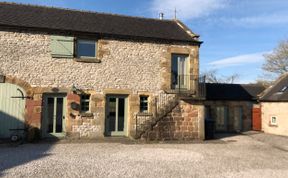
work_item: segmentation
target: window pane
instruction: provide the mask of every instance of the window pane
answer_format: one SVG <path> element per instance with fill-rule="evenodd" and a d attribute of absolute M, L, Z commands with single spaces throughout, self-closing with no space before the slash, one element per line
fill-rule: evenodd
<path fill-rule="evenodd" d="M 188 55 L 174 54 L 172 54 L 171 69 L 171 88 L 174 89 L 178 87 L 182 88 L 186 88 L 188 86 L 184 86 L 186 85 L 185 78 L 188 72 L 187 69 L 188 69 L 187 67 Z"/>
<path fill-rule="evenodd" d="M 108 131 L 111 132 L 111 131 L 115 131 L 116 125 L 115 123 L 116 119 L 116 98 L 109 98 L 108 109 L 109 109 L 108 118 L 109 127 Z"/>
<path fill-rule="evenodd" d="M 90 111 L 89 110 L 89 104 L 90 100 L 89 102 L 90 99 L 90 95 L 88 94 L 85 94 L 81 95 L 81 111 L 84 112 Z"/>
<path fill-rule="evenodd" d="M 118 131 L 124 131 L 124 125 L 125 109 L 125 99 L 123 98 L 119 98 L 118 101 Z"/>
<path fill-rule="evenodd" d="M 77 51 L 78 57 L 96 57 L 96 42 L 94 41 L 78 40 L 77 45 Z"/>
<path fill-rule="evenodd" d="M 57 102 L 56 105 L 57 103 L 56 110 L 57 113 L 56 118 L 56 133 L 61 133 L 62 131 L 63 126 L 62 128 L 63 111 L 63 98 L 57 98 Z"/>
<path fill-rule="evenodd" d="M 53 126 L 54 116 L 53 118 L 54 112 L 54 98 L 48 98 L 47 105 L 48 121 L 48 128 L 47 133 L 52 133 L 53 131 Z"/>
<path fill-rule="evenodd" d="M 148 112 L 148 97 L 146 96 L 140 96 L 140 112 Z"/>

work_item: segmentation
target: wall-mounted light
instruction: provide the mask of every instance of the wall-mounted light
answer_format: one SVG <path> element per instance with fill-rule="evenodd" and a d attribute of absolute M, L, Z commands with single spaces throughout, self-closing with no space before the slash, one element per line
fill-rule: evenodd
<path fill-rule="evenodd" d="M 76 93 L 78 89 L 77 89 L 75 85 L 73 84 L 71 88 L 71 91 L 74 93 Z"/>
<path fill-rule="evenodd" d="M 79 89 L 73 84 L 71 88 L 71 91 L 76 94 L 81 94 L 82 92 L 83 91 Z"/>

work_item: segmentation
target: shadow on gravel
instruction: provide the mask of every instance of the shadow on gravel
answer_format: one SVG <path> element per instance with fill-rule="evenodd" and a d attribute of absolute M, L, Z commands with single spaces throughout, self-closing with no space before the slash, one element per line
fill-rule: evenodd
<path fill-rule="evenodd" d="M 9 137 L 16 134 L 17 135 L 25 138 L 30 136 L 21 130 L 25 130 L 25 124 L 17 118 L 6 113 L 0 111 L 0 121 L 1 126 L 0 135 L 0 177 L 4 176 L 4 171 L 15 167 L 44 157 L 49 156 L 48 152 L 53 144 L 59 140 L 54 139 L 54 143 L 47 144 L 24 144 L 20 145 L 14 143 L 12 144 Z M 18 132 L 19 129 L 22 132 Z"/>
<path fill-rule="evenodd" d="M 218 133 L 214 133 L 214 138 L 212 139 L 205 140 L 205 142 L 213 144 L 217 143 L 221 143 L 223 144 L 228 143 L 237 142 L 237 140 L 233 139 L 233 137 L 241 135 L 243 135 L 242 133 L 234 132 L 226 133 L 222 133 L 216 132 Z M 232 137 L 231 138 L 231 139 L 228 138 Z M 224 139 L 226 140 L 223 140 Z"/>
<path fill-rule="evenodd" d="M 49 156 L 48 152 L 51 148 L 52 144 L 26 144 L 18 146 L 17 147 L 4 144 L 0 146 L 0 177 L 5 176 L 4 173 L 5 170 L 13 168 L 17 166 L 25 164 L 29 162 L 33 161 Z"/>

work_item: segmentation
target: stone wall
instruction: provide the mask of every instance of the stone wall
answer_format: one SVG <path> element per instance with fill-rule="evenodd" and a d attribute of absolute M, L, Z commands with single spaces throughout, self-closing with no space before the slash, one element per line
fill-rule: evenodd
<path fill-rule="evenodd" d="M 101 62 L 99 63 L 88 63 L 80 62 L 75 59 L 67 58 L 52 58 L 50 48 L 50 34 L 42 32 L 22 31 L 13 30 L 7 31 L 0 28 L 0 70 L 5 76 L 26 82 L 30 87 L 28 92 L 32 93 L 33 99 L 27 101 L 26 119 L 27 123 L 41 129 L 42 94 L 47 93 L 67 93 L 66 131 L 68 135 L 73 135 L 79 137 L 102 137 L 105 129 L 105 98 L 107 94 L 124 94 L 128 96 L 128 129 L 127 136 L 135 136 L 135 115 L 139 110 L 139 96 L 144 93 L 149 95 L 152 98 L 161 91 L 170 87 L 171 57 L 172 53 L 188 54 L 190 58 L 190 72 L 194 75 L 198 75 L 199 56 L 198 51 L 199 49 L 197 45 L 181 43 L 165 43 L 141 41 L 129 40 L 129 41 L 110 39 L 98 39 L 98 45 L 97 56 Z M 80 98 L 71 92 L 72 85 L 91 95 L 90 115 L 84 115 L 70 108 L 72 102 L 80 103 Z M 192 137 L 192 135 L 184 137 Z M 195 132 L 193 137 L 196 137 Z"/>
<path fill-rule="evenodd" d="M 12 32 L 0 31 L 0 65 L 3 73 L 23 80 L 27 82 L 32 86 L 47 87 L 66 87 L 70 88 L 73 84 L 82 89 L 90 89 L 102 92 L 104 88 L 121 89 L 131 89 L 134 93 L 141 90 L 148 91 L 159 91 L 161 87 L 162 77 L 160 72 L 160 60 L 167 55 L 171 55 L 169 51 L 171 47 L 184 48 L 191 49 L 192 45 L 181 45 L 161 44 L 150 42 L 133 41 L 111 40 L 100 39 L 98 43 L 98 56 L 102 62 L 98 63 L 89 63 L 77 62 L 73 59 L 57 58 L 52 58 L 50 53 L 50 35 L 42 33 Z"/>
<path fill-rule="evenodd" d="M 253 102 L 247 101 L 226 101 L 222 100 L 224 101 L 205 101 L 205 106 L 209 106 L 211 108 L 211 112 L 210 114 L 211 119 L 215 119 L 216 118 L 216 114 L 215 110 L 217 106 L 227 106 L 228 108 L 228 113 L 227 130 L 225 131 L 238 131 L 238 130 L 234 128 L 234 109 L 237 107 L 242 107 L 243 112 L 242 123 L 242 131 L 248 131 L 252 129 L 252 114 Z"/>
<path fill-rule="evenodd" d="M 166 116 L 162 119 L 153 127 L 151 131 L 149 131 L 142 136 L 144 139 L 151 140 L 190 140 L 197 139 L 204 140 L 205 137 L 204 132 L 204 106 L 198 103 L 191 101 L 185 101 L 181 100 L 179 104 Z"/>

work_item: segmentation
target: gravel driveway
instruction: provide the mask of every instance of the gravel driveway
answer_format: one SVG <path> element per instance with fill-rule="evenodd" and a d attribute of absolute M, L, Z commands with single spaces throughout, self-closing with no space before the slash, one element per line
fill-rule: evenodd
<path fill-rule="evenodd" d="M 257 140 L 252 137 L 244 135 L 238 136 L 229 136 L 216 141 L 210 141 L 202 143 L 182 144 L 173 143 L 157 144 L 132 144 L 110 143 L 88 143 L 34 144 L 28 144 L 17 147 L 0 146 L 0 176 L 5 177 L 91 177 L 193 177 L 259 177 L 263 178 L 268 177 L 288 177 L 288 152 Z"/>

